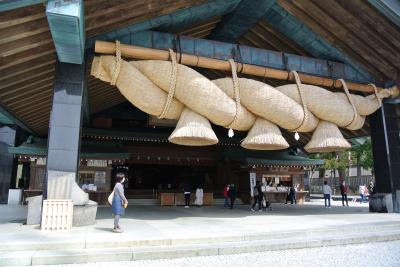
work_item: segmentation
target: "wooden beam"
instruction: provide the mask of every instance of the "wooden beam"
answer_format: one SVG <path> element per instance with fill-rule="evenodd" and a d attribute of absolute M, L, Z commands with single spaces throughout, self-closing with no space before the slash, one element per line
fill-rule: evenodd
<path fill-rule="evenodd" d="M 182 54 L 181 63 L 185 65 L 226 71 L 230 71 L 231 67 L 228 61 L 208 57 L 186 54 Z M 121 45 L 121 52 L 123 56 L 139 59 L 144 59 L 169 60 L 169 52 L 164 50 L 146 48 L 128 45 Z M 290 80 L 290 76 L 288 71 L 247 64 L 237 63 L 239 64 L 238 68 L 242 73 L 262 77 L 272 78 L 282 80 Z M 300 74 L 300 80 L 306 84 L 310 84 L 338 89 L 342 87 L 341 83 L 333 79 L 325 77 L 321 77 L 305 74 Z M 110 54 L 115 54 L 115 44 L 110 42 L 98 41 L 96 43 L 95 50 L 97 53 Z M 373 93 L 373 89 L 371 86 L 359 83 L 347 82 L 348 87 L 350 90 L 368 93 Z"/>
<path fill-rule="evenodd" d="M 246 31 L 259 21 L 264 16 L 268 9 L 269 9 L 274 5 L 276 0 L 242 0 L 231 14 L 225 16 L 221 22 L 217 26 L 210 35 L 210 39 L 231 43 L 235 43 L 239 37 L 243 35 Z"/>
<path fill-rule="evenodd" d="M 43 3 L 43 0 L 3 0 L 0 4 L 0 12 L 2 12 L 20 8 L 29 6 Z"/>
<path fill-rule="evenodd" d="M 368 2 L 376 8 L 390 20 L 399 27 L 400 27 L 400 2 L 397 0 L 368 0 Z"/>
<path fill-rule="evenodd" d="M 49 82 L 45 81 L 46 82 L 38 83 L 40 84 L 33 89 L 32 90 L 29 86 L 27 90 L 21 93 L 15 94 L 6 98 L 4 98 L 4 103 L 8 103 L 6 104 L 12 103 L 17 99 L 24 98 L 27 96 L 31 95 L 35 95 L 37 92 L 41 92 L 49 90 L 51 90 L 53 83 L 53 81 Z"/>
<path fill-rule="evenodd" d="M 328 30 L 334 37 L 353 49 L 353 53 L 348 54 L 351 56 L 355 53 L 361 57 L 368 62 L 368 65 L 374 65 L 383 73 L 387 79 L 392 79 L 393 73 L 396 73 L 396 69 L 383 62 L 380 57 L 376 55 L 375 51 L 366 45 L 365 42 L 357 39 L 348 34 L 348 31 L 342 28 L 338 21 L 334 20 L 330 15 L 325 13 L 317 6 L 313 2 L 306 0 L 307 1 L 301 0 L 297 1 L 293 1 L 290 3 L 300 9 L 307 14 L 326 30 Z"/>
<path fill-rule="evenodd" d="M 383 38 L 382 39 L 380 35 L 374 28 L 370 27 L 366 27 L 364 21 L 359 20 L 354 13 L 344 8 L 339 4 L 335 0 L 329 3 L 325 1 L 313 1 L 315 5 L 322 9 L 326 13 L 331 14 L 334 19 L 339 22 L 343 29 L 347 29 L 351 34 L 352 38 L 357 38 L 371 48 L 376 51 L 376 54 L 385 59 L 384 61 L 388 63 L 395 68 L 400 69 L 400 60 L 396 60 L 400 58 L 400 51 L 394 47 L 388 42 Z M 349 36 L 348 34 L 345 36 Z"/>
<path fill-rule="evenodd" d="M 31 134 L 37 134 L 21 120 L 5 107 L 0 104 L 0 113 L 14 123 L 14 124 L 18 126 L 27 132 Z"/>
<path fill-rule="evenodd" d="M 351 11 L 354 16 L 356 16 L 364 22 L 364 27 L 368 27 L 373 29 L 379 33 L 380 35 L 384 37 L 383 39 L 397 47 L 400 47 L 400 38 L 398 28 L 384 17 L 380 15 L 382 14 L 372 6 L 366 4 L 365 0 L 354 0 L 350 1 L 346 0 L 336 0 L 339 4 L 348 10 Z"/>
<path fill-rule="evenodd" d="M 49 25 L 56 49 L 58 58 L 61 62 L 67 63 L 80 64 L 84 61 L 85 39 L 84 14 L 84 5 L 82 0 L 68 1 L 70 0 L 51 0 L 47 2 L 46 13 Z"/>
<path fill-rule="evenodd" d="M 325 40 L 332 46 L 338 49 L 343 53 L 349 57 L 351 54 L 351 59 L 360 66 L 371 74 L 377 78 L 381 80 L 387 79 L 386 74 L 377 68 L 376 66 L 372 65 L 362 57 L 353 51 L 353 49 L 346 44 L 339 40 L 335 38 L 332 33 L 328 32 L 320 23 L 309 16 L 307 12 L 306 12 L 294 5 L 288 0 L 278 0 L 279 5 L 281 6 L 288 12 L 303 22 L 305 26 L 312 30 L 312 32 L 317 34 Z"/>

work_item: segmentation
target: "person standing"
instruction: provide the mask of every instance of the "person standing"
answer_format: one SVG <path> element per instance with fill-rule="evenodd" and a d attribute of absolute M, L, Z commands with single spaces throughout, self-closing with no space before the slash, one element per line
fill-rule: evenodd
<path fill-rule="evenodd" d="M 349 188 L 345 181 L 344 179 L 340 185 L 340 189 L 342 197 L 342 205 L 345 206 L 345 201 L 346 203 L 346 205 L 349 206 L 348 204 L 348 200 L 347 196 Z"/>
<path fill-rule="evenodd" d="M 370 195 L 373 195 L 375 192 L 375 187 L 373 181 L 370 181 L 369 185 L 368 186 L 368 190 Z"/>
<path fill-rule="evenodd" d="M 200 186 L 196 189 L 196 193 L 195 204 L 199 207 L 203 205 L 203 190 Z"/>
<path fill-rule="evenodd" d="M 296 204 L 297 204 L 296 195 L 296 193 L 294 185 L 292 185 L 289 190 L 289 198 L 291 202 L 291 205 Z"/>
<path fill-rule="evenodd" d="M 331 188 L 327 183 L 327 181 L 324 181 L 323 190 L 325 206 L 325 208 L 331 208 L 330 200 L 332 192 Z M 327 204 L 328 202 L 328 206 Z"/>
<path fill-rule="evenodd" d="M 114 225 L 113 232 L 120 233 L 124 232 L 123 231 L 119 225 L 120 215 L 124 215 L 126 206 L 127 206 L 128 202 L 124 194 L 124 189 L 123 184 L 125 180 L 125 175 L 122 173 L 117 173 L 115 180 L 116 182 L 114 189 L 114 194 L 112 202 L 112 212 L 114 216 Z"/>
<path fill-rule="evenodd" d="M 261 202 L 262 200 L 262 195 L 261 186 L 259 181 L 257 181 L 256 184 L 253 189 L 253 197 L 254 201 L 252 206 L 251 211 L 255 211 L 254 209 L 256 205 L 257 203 L 258 205 L 258 211 L 261 212 L 262 212 Z"/>
<path fill-rule="evenodd" d="M 223 194 L 224 196 L 224 208 L 228 208 L 230 207 L 229 200 L 229 192 L 230 186 L 228 183 L 224 188 Z"/>
<path fill-rule="evenodd" d="M 230 200 L 230 209 L 233 209 L 235 200 L 236 199 L 236 195 L 237 193 L 236 188 L 234 184 L 231 184 L 229 189 L 228 193 Z"/>
<path fill-rule="evenodd" d="M 189 208 L 190 204 L 191 187 L 190 184 L 186 183 L 184 186 L 184 190 L 183 188 L 184 194 L 185 204 L 185 208 Z"/>

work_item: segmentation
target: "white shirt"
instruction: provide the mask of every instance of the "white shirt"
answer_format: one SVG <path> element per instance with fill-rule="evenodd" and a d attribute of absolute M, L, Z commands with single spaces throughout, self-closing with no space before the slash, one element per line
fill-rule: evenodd
<path fill-rule="evenodd" d="M 332 193 L 331 189 L 329 185 L 323 185 L 323 194 L 332 194 Z"/>

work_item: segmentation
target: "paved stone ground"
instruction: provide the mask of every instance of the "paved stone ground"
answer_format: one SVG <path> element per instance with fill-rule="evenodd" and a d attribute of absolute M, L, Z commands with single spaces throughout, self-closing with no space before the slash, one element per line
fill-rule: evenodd
<path fill-rule="evenodd" d="M 382 267 L 400 267 L 400 241 L 395 241 L 391 242 L 379 243 L 316 248 L 264 252 L 260 253 L 251 253 L 231 255 L 199 257 L 183 258 L 168 260 L 152 260 L 128 262 L 97 263 L 83 264 L 59 265 L 52 265 L 51 267 L 124 267 L 124 266 L 135 267 L 143 266 L 150 267 L 180 266 L 201 267 L 215 266 L 244 267 L 270 266 L 279 267 L 294 266 L 303 267 L 316 266 L 323 267 L 327 266 L 354 267 L 373 267 L 377 266 Z"/>
<path fill-rule="evenodd" d="M 218 236 L 234 236 L 252 233 L 252 234 L 291 230 L 298 230 L 317 229 L 367 223 L 375 223 L 395 221 L 400 221 L 400 214 L 374 214 L 368 212 L 368 204 L 350 203 L 350 207 L 342 207 L 341 202 L 335 201 L 331 209 L 325 209 L 322 201 L 317 200 L 303 205 L 295 205 L 273 204 L 273 210 L 266 212 L 250 212 L 248 205 L 238 206 L 232 210 L 223 208 L 218 206 L 186 209 L 182 207 L 132 206 L 128 208 L 126 216 L 121 219 L 121 224 L 125 231 L 122 235 L 111 232 L 113 221 L 110 212 L 110 208 L 99 208 L 96 224 L 92 226 L 73 228 L 71 232 L 65 233 L 47 233 L 38 230 L 38 226 L 28 226 L 21 223 L 26 215 L 26 208 L 20 206 L 12 207 L 5 205 L 0 205 L 0 244 L 19 243 L 58 242 L 78 241 L 87 242 L 101 240 L 144 240 L 178 238 L 198 238 Z"/>

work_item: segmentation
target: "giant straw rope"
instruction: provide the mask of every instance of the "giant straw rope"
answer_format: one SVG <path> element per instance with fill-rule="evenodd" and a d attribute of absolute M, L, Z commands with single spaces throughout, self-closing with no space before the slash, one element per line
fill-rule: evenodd
<path fill-rule="evenodd" d="M 334 93 L 317 86 L 302 84 L 298 75 L 295 71 L 291 73 L 296 83 L 277 87 L 276 88 L 259 81 L 237 77 L 236 64 L 233 60 L 229 60 L 232 70 L 232 78 L 224 78 L 211 81 L 191 68 L 176 62 L 176 54 L 170 50 L 170 61 L 151 60 L 133 61 L 129 62 L 121 59 L 120 42 L 116 42 L 116 56 L 102 56 L 94 58 L 91 73 L 95 77 L 116 86 L 119 90 L 130 102 L 143 111 L 160 118 L 175 119 L 181 119 L 186 122 L 178 123 L 179 127 L 185 127 L 185 133 L 191 133 L 183 139 L 170 137 L 170 141 L 181 139 L 180 144 L 193 145 L 201 145 L 214 144 L 218 141 L 211 128 L 206 121 L 210 121 L 217 125 L 241 131 L 250 131 L 247 139 L 243 140 L 242 146 L 252 149 L 281 149 L 289 146 L 283 138 L 278 127 L 294 132 L 311 132 L 316 130 L 310 143 L 318 143 L 315 147 L 305 146 L 310 152 L 333 151 L 347 148 L 349 144 L 341 135 L 338 126 L 352 130 L 360 129 L 363 125 L 366 116 L 376 111 L 381 105 L 381 97 L 373 84 L 375 94 L 366 97 L 350 94 L 344 80 L 338 80 L 342 83 L 345 93 Z M 196 138 L 196 131 L 203 127 L 207 129 L 202 132 L 212 135 L 206 137 L 207 142 L 189 142 L 190 137 Z M 189 120 L 198 120 L 203 122 L 192 124 Z M 186 110 L 184 118 L 181 118 L 182 110 Z M 336 147 L 335 140 L 340 140 Z"/>

